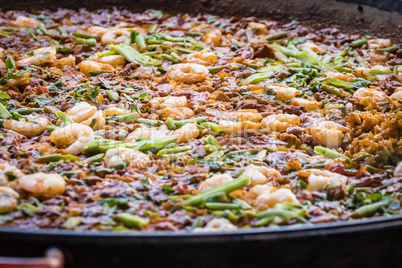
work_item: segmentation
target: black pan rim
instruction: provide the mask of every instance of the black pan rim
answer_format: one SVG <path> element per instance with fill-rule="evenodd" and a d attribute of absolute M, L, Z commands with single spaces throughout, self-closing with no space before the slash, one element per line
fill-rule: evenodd
<path fill-rule="evenodd" d="M 0 227 L 0 240 L 11 237 L 14 239 L 20 238 L 25 239 L 29 238 L 53 241 L 66 241 L 71 239 L 75 240 L 79 239 L 89 242 L 107 241 L 112 243 L 115 242 L 142 243 L 140 244 L 149 243 L 180 243 L 185 242 L 189 243 L 210 242 L 220 242 L 238 240 L 266 240 L 289 239 L 308 237 L 345 234 L 350 233 L 363 233 L 379 231 L 383 231 L 389 229 L 401 228 L 402 224 L 402 215 L 396 215 L 394 216 L 383 216 L 375 218 L 354 220 L 341 222 L 335 222 L 315 224 L 300 224 L 288 226 L 282 226 L 275 228 L 269 228 L 265 227 L 259 228 L 242 229 L 236 232 L 215 232 L 201 233 L 186 231 L 181 231 L 177 232 L 171 231 L 155 232 L 151 233 L 139 232 L 114 232 L 110 231 L 86 232 L 58 229 L 50 229 L 28 230 L 5 227 Z"/>

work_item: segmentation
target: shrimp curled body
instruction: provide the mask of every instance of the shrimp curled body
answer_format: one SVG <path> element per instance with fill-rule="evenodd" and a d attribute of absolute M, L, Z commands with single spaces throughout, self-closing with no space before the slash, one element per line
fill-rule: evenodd
<path fill-rule="evenodd" d="M 208 69 L 203 65 L 192 63 L 180 63 L 182 64 L 178 64 L 170 66 L 167 72 L 168 77 L 173 80 L 180 82 L 187 83 L 195 83 L 200 82 L 205 79 L 207 74 L 208 74 Z"/>
<path fill-rule="evenodd" d="M 41 118 L 29 117 L 28 121 L 25 121 L 25 119 L 20 119 L 19 121 L 15 120 L 6 120 L 4 123 L 4 128 L 9 129 L 23 135 L 27 137 L 33 137 L 37 136 L 45 131 L 48 124 L 48 122 L 45 118 Z"/>
<path fill-rule="evenodd" d="M 62 176 L 55 174 L 48 174 L 40 172 L 35 174 L 25 175 L 19 179 L 19 186 L 24 190 L 35 194 L 42 195 L 56 195 L 64 193 L 66 183 Z"/>
<path fill-rule="evenodd" d="M 94 134 L 93 130 L 89 127 L 78 123 L 74 123 L 65 127 L 59 128 L 53 131 L 50 137 L 51 142 L 55 143 L 57 147 L 62 148 L 68 146 L 67 148 L 63 150 L 64 153 L 69 154 L 76 155 L 80 154 L 84 147 L 85 147 L 85 143 L 91 142 L 94 138 Z"/>

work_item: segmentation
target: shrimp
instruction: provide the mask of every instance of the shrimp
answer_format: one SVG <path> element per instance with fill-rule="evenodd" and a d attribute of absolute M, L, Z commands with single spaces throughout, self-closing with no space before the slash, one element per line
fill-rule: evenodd
<path fill-rule="evenodd" d="M 368 77 L 372 76 L 370 73 L 370 71 L 375 70 L 377 70 L 385 72 L 392 73 L 389 67 L 384 66 L 380 65 L 376 65 L 370 68 L 363 67 L 359 67 L 354 69 L 355 75 L 358 77 Z"/>
<path fill-rule="evenodd" d="M 102 45 L 114 44 L 118 44 L 123 43 L 125 39 L 129 39 L 131 34 L 128 30 L 127 28 L 111 28 L 104 32 L 101 38 L 101 41 Z"/>
<path fill-rule="evenodd" d="M 10 26 L 17 27 L 22 27 L 27 28 L 36 29 L 40 23 L 40 21 L 36 20 L 36 19 L 24 16 L 19 16 L 15 19 L 17 20 L 13 20 L 9 21 Z"/>
<path fill-rule="evenodd" d="M 307 108 L 309 110 L 316 110 L 322 108 L 323 104 L 323 102 L 318 102 L 314 100 L 312 100 L 301 98 L 293 98 L 290 104 L 295 106 L 299 106 Z"/>
<path fill-rule="evenodd" d="M 87 33 L 90 35 L 99 36 L 97 37 L 101 37 L 109 30 L 103 27 L 97 26 L 92 26 L 87 29 Z"/>
<path fill-rule="evenodd" d="M 177 64 L 170 66 L 167 72 L 167 76 L 171 79 L 179 82 L 188 83 L 195 83 L 203 81 L 206 77 L 206 76 L 209 72 L 207 68 L 203 65 L 192 63 L 179 63 L 181 64 Z"/>
<path fill-rule="evenodd" d="M 327 170 L 311 169 L 306 169 L 298 171 L 299 176 L 308 178 L 308 190 L 312 191 L 315 190 L 320 190 L 325 186 L 329 184 L 334 183 L 341 184 L 339 183 L 346 184 L 348 181 L 348 177 L 345 176 L 337 173 L 331 172 Z"/>
<path fill-rule="evenodd" d="M 203 192 L 210 189 L 214 188 L 225 183 L 227 183 L 233 181 L 233 179 L 230 175 L 226 174 L 216 174 L 202 182 L 198 190 L 199 192 Z"/>
<path fill-rule="evenodd" d="M 402 177 L 402 161 L 400 161 L 396 166 L 396 167 L 393 172 L 393 176 L 396 177 Z"/>
<path fill-rule="evenodd" d="M 17 207 L 19 195 L 17 192 L 12 189 L 8 187 L 0 186 L 0 214 L 4 214 L 12 212 Z"/>
<path fill-rule="evenodd" d="M 33 55 L 20 60 L 16 62 L 16 65 L 20 67 L 22 66 L 33 65 L 41 65 L 43 64 L 52 63 L 56 61 L 56 51 L 55 47 L 51 46 L 49 47 L 45 47 L 33 50 Z"/>
<path fill-rule="evenodd" d="M 259 110 L 251 109 L 246 109 L 244 110 L 240 110 L 234 111 L 229 113 L 229 118 L 232 119 L 236 119 L 239 121 L 243 121 L 260 122 L 262 119 L 262 115 L 257 111 Z"/>
<path fill-rule="evenodd" d="M 108 64 L 98 62 L 90 60 L 84 60 L 79 64 L 80 72 L 81 72 L 88 76 L 91 76 L 90 72 L 97 71 L 109 71 L 113 72 L 115 70 L 114 67 Z"/>
<path fill-rule="evenodd" d="M 264 184 L 276 177 L 281 176 L 280 172 L 272 168 L 269 168 L 264 166 L 260 166 L 250 165 L 251 166 L 247 166 L 245 170 L 243 171 L 242 176 L 244 176 L 250 178 L 251 182 L 251 186 L 257 185 L 260 184 Z"/>
<path fill-rule="evenodd" d="M 7 185 L 8 181 L 9 180 L 13 180 L 17 178 L 19 178 L 25 175 L 21 170 L 14 166 L 10 165 L 7 163 L 0 163 L 0 186 L 4 186 Z"/>
<path fill-rule="evenodd" d="M 300 119 L 297 115 L 287 114 L 278 114 L 274 115 L 271 115 L 265 118 L 261 122 L 263 126 L 268 128 L 273 132 L 278 132 L 285 131 L 287 128 L 300 125 Z"/>
<path fill-rule="evenodd" d="M 273 90 L 276 94 L 276 95 L 275 99 L 281 101 L 286 101 L 290 100 L 299 95 L 301 95 L 301 92 L 298 90 L 294 88 L 283 85 L 278 84 L 274 83 L 272 83 L 267 87 Z"/>
<path fill-rule="evenodd" d="M 357 78 L 352 74 L 348 73 L 341 73 L 329 72 L 325 72 L 323 75 L 327 78 L 337 79 L 340 80 L 344 81 L 349 82 Z"/>
<path fill-rule="evenodd" d="M 386 48 L 392 46 L 392 40 L 388 39 L 371 39 L 369 40 L 368 41 L 368 48 L 371 49 L 377 49 Z"/>
<path fill-rule="evenodd" d="M 185 96 L 177 97 L 172 97 L 168 96 L 170 97 L 160 97 L 154 98 L 149 102 L 151 107 L 155 109 L 171 107 L 186 107 L 187 105 L 187 99 Z"/>
<path fill-rule="evenodd" d="M 254 206 L 257 209 L 261 211 L 266 210 L 275 206 L 276 204 L 285 202 L 290 203 L 297 205 L 301 204 L 300 203 L 290 189 L 288 189 L 283 188 L 275 191 L 267 190 L 257 197 Z"/>
<path fill-rule="evenodd" d="M 179 107 L 175 108 L 171 107 L 167 107 L 162 110 L 162 118 L 165 119 L 169 118 L 170 117 L 177 119 L 186 119 L 191 118 L 195 116 L 194 111 L 189 108 L 185 107 Z"/>
<path fill-rule="evenodd" d="M 105 119 L 103 115 L 103 112 L 99 111 L 97 111 L 97 108 L 85 102 L 80 102 L 66 112 L 66 114 L 70 116 L 72 120 L 76 123 L 80 123 L 87 126 L 92 126 L 93 130 L 98 130 L 102 128 L 105 124 Z"/>
<path fill-rule="evenodd" d="M 212 65 L 217 59 L 217 56 L 212 52 L 206 52 L 202 51 L 200 52 L 192 53 L 185 57 L 184 60 L 185 63 L 191 63 L 200 64 L 206 66 Z"/>
<path fill-rule="evenodd" d="M 112 55 L 108 56 L 98 57 L 93 57 L 91 60 L 102 63 L 107 64 L 113 66 L 121 66 L 125 64 L 125 60 L 123 56 L 119 55 Z"/>
<path fill-rule="evenodd" d="M 220 30 L 217 29 L 213 29 L 208 31 L 203 35 L 202 40 L 205 44 L 209 46 L 211 45 L 215 46 L 219 46 L 221 42 L 222 34 Z"/>
<path fill-rule="evenodd" d="M 9 129 L 23 135 L 27 137 L 34 137 L 39 135 L 45 131 L 48 124 L 48 120 L 44 118 L 40 117 L 29 116 L 27 120 L 23 118 L 20 118 L 19 121 L 10 119 L 5 121 L 3 125 L 4 128 Z"/>
<path fill-rule="evenodd" d="M 84 147 L 86 142 L 87 143 L 94 140 L 94 133 L 92 129 L 88 126 L 76 123 L 60 128 L 58 128 L 53 131 L 50 136 L 50 141 L 56 144 L 57 147 L 62 148 L 69 146 L 63 150 L 64 153 L 69 154 L 76 155 L 80 154 Z"/>
<path fill-rule="evenodd" d="M 194 124 L 185 124 L 185 125 L 174 131 L 172 135 L 175 136 L 176 136 L 176 141 L 178 144 L 187 142 L 191 139 L 193 138 L 197 138 L 199 135 L 199 131 L 196 125 Z"/>
<path fill-rule="evenodd" d="M 66 183 L 63 177 L 57 174 L 48 174 L 40 172 L 35 174 L 25 175 L 19 179 L 19 185 L 23 190 L 39 195 L 56 195 L 63 194 L 65 187 Z"/>
<path fill-rule="evenodd" d="M 10 87 L 24 85 L 28 84 L 30 81 L 29 72 L 26 72 L 21 75 L 17 76 L 13 78 L 10 78 L 5 86 L 6 87 Z"/>
<path fill-rule="evenodd" d="M 311 50 L 317 53 L 321 54 L 325 53 L 326 50 L 324 49 L 320 46 L 312 42 L 306 42 L 301 45 L 302 48 L 306 48 Z"/>
<path fill-rule="evenodd" d="M 103 116 L 107 117 L 108 116 L 123 115 L 127 114 L 132 113 L 131 111 L 124 109 L 123 109 L 116 107 L 111 107 L 103 111 Z"/>
<path fill-rule="evenodd" d="M 402 91 L 397 91 L 391 95 L 390 98 L 393 99 L 402 99 Z"/>
<path fill-rule="evenodd" d="M 248 25 L 247 29 L 248 29 L 256 33 L 257 34 L 266 34 L 267 32 L 267 25 L 263 24 L 264 23 L 249 22 Z"/>
<path fill-rule="evenodd" d="M 131 148 L 118 147 L 120 148 L 116 148 L 110 149 L 106 152 L 104 159 L 105 164 L 108 168 L 113 167 L 120 165 L 129 166 L 140 169 L 143 169 L 148 166 L 151 162 L 149 156 L 141 152 Z"/>
<path fill-rule="evenodd" d="M 234 225 L 228 220 L 224 218 L 220 218 L 218 219 L 214 219 L 207 223 L 207 224 L 204 228 L 200 228 L 200 227 L 194 229 L 193 232 L 197 233 L 216 232 L 233 232 L 237 231 L 238 228 Z"/>
<path fill-rule="evenodd" d="M 76 60 L 74 56 L 70 55 L 70 56 L 59 59 L 54 62 L 53 62 L 52 66 L 56 67 L 71 66 L 75 65 L 75 62 Z"/>
<path fill-rule="evenodd" d="M 313 139 L 316 144 L 318 144 L 329 147 L 339 147 L 342 141 L 343 133 L 344 132 L 348 132 L 349 130 L 348 128 L 341 125 L 337 123 L 330 121 L 320 121 L 322 122 L 314 123 L 311 127 L 311 134 Z"/>
<path fill-rule="evenodd" d="M 267 192 L 271 192 L 275 191 L 275 188 L 271 186 L 266 185 L 262 185 L 258 184 L 258 185 L 253 186 L 250 190 L 245 193 L 244 197 L 244 201 L 253 206 L 254 206 L 256 199 L 263 193 L 267 191 Z"/>
<path fill-rule="evenodd" d="M 252 129 L 258 129 L 260 126 L 260 124 L 255 122 L 245 121 L 238 121 L 240 122 L 235 121 L 221 120 L 220 119 L 219 124 L 222 128 L 223 133 L 225 133 L 229 134 L 238 132 L 243 130 Z"/>
<path fill-rule="evenodd" d="M 364 106 L 368 106 L 371 102 L 381 102 L 386 100 L 387 96 L 384 92 L 375 90 L 376 89 L 368 88 L 360 88 L 353 94 L 353 98 L 357 101 L 362 105 Z"/>
<path fill-rule="evenodd" d="M 153 139 L 167 136 L 164 132 L 155 128 L 150 128 L 142 126 L 139 128 L 138 128 L 127 136 L 126 139 L 127 142 L 135 142 L 136 139 L 141 138 L 148 138 Z"/>

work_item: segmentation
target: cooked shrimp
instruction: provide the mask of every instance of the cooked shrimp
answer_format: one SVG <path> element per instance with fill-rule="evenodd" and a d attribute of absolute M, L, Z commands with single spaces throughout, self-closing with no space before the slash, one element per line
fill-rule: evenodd
<path fill-rule="evenodd" d="M 281 101 L 287 101 L 292 99 L 296 96 L 300 95 L 301 93 L 300 91 L 294 88 L 283 85 L 278 84 L 274 83 L 271 83 L 268 87 L 273 90 L 276 94 L 276 95 L 275 99 Z"/>
<path fill-rule="evenodd" d="M 312 100 L 301 98 L 293 98 L 290 104 L 292 105 L 304 107 L 308 109 L 313 111 L 322 108 L 323 104 L 323 102 L 318 102 L 314 100 Z"/>
<path fill-rule="evenodd" d="M 205 44 L 209 46 L 211 45 L 215 46 L 219 46 L 221 42 L 222 34 L 220 30 L 217 29 L 213 29 L 208 31 L 203 35 L 202 40 Z"/>
<path fill-rule="evenodd" d="M 17 179 L 25 175 L 21 170 L 14 166 L 10 165 L 7 163 L 0 163 L 0 186 L 4 186 L 7 185 L 8 181 L 11 180 Z"/>
<path fill-rule="evenodd" d="M 140 126 L 142 127 L 138 128 L 127 136 L 126 139 L 127 142 L 135 142 L 136 139 L 141 138 L 148 138 L 153 139 L 167 136 L 164 132 L 155 128 L 149 128 L 144 126 Z"/>
<path fill-rule="evenodd" d="M 109 29 L 103 33 L 101 40 L 102 45 L 114 44 L 118 44 L 123 43 L 125 39 L 129 39 L 131 34 L 128 30 L 130 29 L 124 28 L 113 28 Z"/>
<path fill-rule="evenodd" d="M 264 167 L 266 166 L 260 166 L 250 165 L 246 167 L 247 168 L 243 171 L 242 176 L 249 177 L 251 181 L 250 185 L 252 186 L 260 184 L 264 184 L 273 179 L 281 175 L 280 172 L 272 168 Z"/>
<path fill-rule="evenodd" d="M 29 71 L 28 71 L 19 76 L 12 78 L 10 78 L 5 86 L 6 87 L 10 87 L 24 85 L 28 84 L 30 82 Z"/>
<path fill-rule="evenodd" d="M 393 93 L 390 97 L 390 98 L 395 99 L 402 99 L 402 91 L 397 91 Z"/>
<path fill-rule="evenodd" d="M 377 49 L 386 48 L 392 46 L 392 41 L 389 39 L 371 39 L 369 40 L 368 41 L 368 48 L 371 49 Z"/>
<path fill-rule="evenodd" d="M 263 122 L 261 122 L 263 126 L 268 128 L 273 132 L 278 132 L 285 131 L 287 128 L 300 125 L 300 119 L 297 115 L 287 114 L 275 114 L 277 115 L 272 115 L 268 116 L 261 121 Z"/>
<path fill-rule="evenodd" d="M 114 67 L 108 64 L 101 63 L 90 60 L 83 60 L 79 65 L 80 71 L 85 74 L 85 75 L 90 76 L 90 72 L 97 71 L 109 71 L 113 72 L 115 70 Z"/>
<path fill-rule="evenodd" d="M 40 21 L 36 20 L 36 19 L 24 16 L 19 16 L 15 19 L 17 20 L 13 20 L 9 21 L 10 26 L 17 27 L 22 27 L 27 28 L 36 29 L 40 23 Z"/>
<path fill-rule="evenodd" d="M 87 29 L 87 33 L 90 35 L 99 36 L 97 37 L 101 37 L 109 30 L 103 27 L 97 26 L 92 26 Z"/>
<path fill-rule="evenodd" d="M 162 118 L 165 119 L 171 117 L 175 119 L 186 119 L 191 118 L 195 116 L 194 111 L 189 108 L 185 107 L 179 107 L 175 108 L 171 107 L 167 107 L 162 110 Z"/>
<path fill-rule="evenodd" d="M 192 231 L 198 233 L 217 232 L 233 232 L 237 231 L 238 228 L 234 225 L 228 220 L 224 218 L 220 218 L 218 219 L 214 219 L 207 223 L 207 225 L 203 228 L 196 228 Z"/>
<path fill-rule="evenodd" d="M 234 111 L 229 113 L 229 118 L 231 119 L 235 119 L 239 121 L 244 121 L 259 122 L 262 120 L 262 116 L 257 110 L 253 109 L 249 109 L 245 110 L 240 110 Z"/>
<path fill-rule="evenodd" d="M 212 52 L 206 52 L 202 51 L 200 52 L 192 53 L 188 55 L 184 58 L 184 62 L 187 63 L 193 63 L 202 65 L 207 66 L 211 65 L 217 60 L 217 56 Z"/>
<path fill-rule="evenodd" d="M 348 132 L 349 130 L 348 128 L 341 125 L 337 123 L 330 121 L 320 121 L 322 122 L 314 123 L 311 127 L 311 134 L 313 139 L 316 144 L 318 144 L 329 147 L 338 147 L 341 145 L 343 134 L 343 132 Z"/>
<path fill-rule="evenodd" d="M 300 203 L 290 189 L 286 189 L 282 188 L 272 192 L 271 190 L 267 190 L 257 197 L 254 205 L 256 209 L 260 210 L 261 211 L 266 210 L 275 206 L 276 204 L 285 202 L 294 204 L 298 205 Z"/>
<path fill-rule="evenodd" d="M 12 212 L 17 207 L 19 195 L 17 192 L 12 189 L 8 187 L 0 186 L 0 214 L 4 214 Z"/>
<path fill-rule="evenodd" d="M 300 176 L 308 178 L 308 190 L 312 191 L 313 190 L 320 190 L 325 186 L 332 183 L 335 183 L 340 184 L 338 183 L 346 184 L 348 181 L 348 177 L 345 176 L 337 173 L 331 172 L 327 170 L 311 169 L 306 169 L 298 171 L 299 176 Z"/>
<path fill-rule="evenodd" d="M 252 129 L 258 129 L 260 126 L 260 124 L 255 122 L 247 121 L 233 121 L 225 120 L 221 120 L 220 119 L 219 124 L 222 128 L 223 133 L 227 133 L 229 134 L 238 132 L 243 130 Z"/>
<path fill-rule="evenodd" d="M 48 174 L 40 172 L 35 174 L 25 175 L 19 179 L 19 186 L 24 190 L 35 194 L 42 195 L 56 195 L 64 193 L 66 183 L 62 176 L 55 174 Z"/>
<path fill-rule="evenodd" d="M 85 143 L 91 142 L 94 138 L 94 134 L 93 130 L 89 127 L 85 125 L 74 123 L 61 128 L 58 128 L 53 131 L 50 136 L 50 141 L 56 144 L 57 147 L 62 148 L 69 146 L 63 150 L 64 153 L 69 154 L 76 155 L 80 154 L 84 147 L 85 147 Z"/>
<path fill-rule="evenodd" d="M 58 68 L 65 66 L 71 66 L 75 65 L 75 62 L 76 60 L 74 56 L 70 55 L 70 56 L 59 59 L 53 62 L 52 66 L 56 67 L 60 67 Z"/>
<path fill-rule="evenodd" d="M 99 111 L 97 111 L 97 108 L 85 102 L 81 102 L 77 104 L 72 108 L 66 112 L 67 116 L 68 114 L 74 122 L 84 124 L 82 125 L 91 126 L 94 130 L 98 130 L 102 128 L 105 124 L 105 119 L 103 115 L 103 112 Z"/>
<path fill-rule="evenodd" d="M 207 179 L 201 183 L 199 188 L 199 192 L 202 192 L 216 187 L 225 183 L 227 183 L 233 181 L 233 179 L 230 175 L 226 174 L 216 174 L 211 177 Z"/>
<path fill-rule="evenodd" d="M 208 73 L 208 69 L 203 65 L 192 63 L 179 63 L 181 64 L 177 64 L 170 66 L 167 72 L 167 76 L 171 79 L 179 82 L 188 83 L 194 83 L 203 81 Z"/>
<path fill-rule="evenodd" d="M 317 53 L 322 54 L 326 52 L 327 51 L 320 46 L 312 42 L 306 42 L 301 45 L 302 48 L 307 48 Z"/>
<path fill-rule="evenodd" d="M 381 102 L 386 100 L 387 96 L 384 92 L 375 90 L 376 89 L 368 88 L 360 88 L 353 94 L 353 98 L 358 101 L 361 105 L 366 106 L 367 106 L 372 102 Z"/>
<path fill-rule="evenodd" d="M 109 107 L 103 111 L 103 116 L 107 117 L 110 116 L 124 115 L 127 114 L 132 113 L 132 111 L 124 109 L 123 109 L 116 107 Z"/>
<path fill-rule="evenodd" d="M 121 147 L 119 148 L 109 149 L 106 153 L 104 159 L 105 165 L 108 167 L 114 167 L 119 165 L 130 166 L 135 168 L 144 169 L 149 165 L 151 161 L 148 155 L 134 149 Z"/>
<path fill-rule="evenodd" d="M 120 66 L 125 64 L 125 60 L 123 56 L 119 55 L 109 55 L 111 56 L 95 57 L 91 58 L 91 60 L 102 63 L 107 64 L 113 66 Z"/>
<path fill-rule="evenodd" d="M 34 137 L 39 135 L 45 131 L 48 124 L 48 123 L 47 119 L 40 117 L 29 116 L 27 119 L 21 118 L 20 117 L 19 121 L 10 119 L 5 121 L 3 125 L 4 128 L 9 129 L 23 135 L 27 137 Z"/>
<path fill-rule="evenodd" d="M 167 97 L 161 97 L 153 98 L 149 103 L 151 107 L 155 109 L 171 107 L 186 107 L 187 105 L 187 98 L 184 96 L 178 97 L 171 96 Z"/>
<path fill-rule="evenodd" d="M 55 56 L 56 55 L 56 51 L 55 47 L 51 46 L 52 47 L 45 47 L 33 50 L 33 55 L 20 60 L 16 62 L 17 67 L 18 66 L 35 65 L 40 65 L 54 62 L 57 60 Z"/>
<path fill-rule="evenodd" d="M 247 29 L 248 29 L 256 33 L 257 34 L 266 34 L 267 32 L 267 25 L 263 24 L 264 23 L 249 22 L 248 25 Z"/>
<path fill-rule="evenodd" d="M 391 73 L 391 72 L 390 68 L 385 66 L 380 65 L 376 65 L 370 68 L 363 67 L 359 67 L 354 69 L 355 75 L 358 77 L 368 77 L 372 76 L 370 73 L 370 71 L 375 70 L 377 70 L 385 72 Z"/>
<path fill-rule="evenodd" d="M 275 191 L 275 187 L 270 186 L 266 185 L 262 185 L 258 184 L 258 185 L 253 186 L 250 190 L 246 192 L 243 199 L 249 204 L 253 206 L 254 206 L 256 199 L 263 193 L 267 191 L 267 192 L 271 192 Z"/>
<path fill-rule="evenodd" d="M 199 131 L 196 125 L 194 124 L 185 124 L 185 125 L 174 131 L 172 135 L 175 136 L 176 136 L 176 141 L 178 144 L 187 142 L 191 139 L 193 138 L 197 138 L 199 134 Z"/>
<path fill-rule="evenodd" d="M 328 78 L 331 78 L 340 80 L 344 81 L 349 82 L 357 78 L 352 74 L 348 73 L 341 73 L 329 72 L 325 72 L 323 75 Z"/>

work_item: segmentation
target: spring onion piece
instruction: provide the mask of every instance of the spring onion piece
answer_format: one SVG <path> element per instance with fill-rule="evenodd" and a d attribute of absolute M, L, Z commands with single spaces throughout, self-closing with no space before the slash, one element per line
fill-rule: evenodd
<path fill-rule="evenodd" d="M 47 155 L 36 158 L 36 161 L 42 163 L 57 162 L 62 160 L 65 161 L 73 161 L 78 159 L 79 158 L 73 155 L 52 154 L 51 154 L 49 155 Z"/>
<path fill-rule="evenodd" d="M 351 43 L 352 46 L 356 47 L 360 47 L 366 44 L 368 44 L 368 40 L 364 38 L 362 39 L 356 40 L 352 42 Z"/>
<path fill-rule="evenodd" d="M 124 44 L 121 44 L 117 45 L 109 45 L 110 48 L 117 53 L 121 55 L 128 61 L 134 63 L 141 63 L 145 65 L 152 64 L 150 57 L 143 55 L 129 45 Z"/>
<path fill-rule="evenodd" d="M 193 148 L 190 146 L 180 146 L 182 147 L 178 147 L 165 149 L 160 150 L 159 153 L 163 156 L 173 154 L 179 153 L 191 150 Z"/>
<path fill-rule="evenodd" d="M 391 203 L 391 199 L 389 198 L 384 199 L 378 202 L 363 206 L 357 209 L 352 213 L 351 217 L 354 218 L 358 218 L 369 217 L 373 215 L 383 207 L 384 207 L 390 204 Z"/>
<path fill-rule="evenodd" d="M 270 41 L 281 39 L 287 36 L 287 32 L 283 31 L 282 31 L 275 33 L 267 36 L 266 38 L 265 36 L 265 40 Z"/>
<path fill-rule="evenodd" d="M 88 39 L 80 38 L 77 37 L 73 39 L 79 44 L 85 44 L 91 46 L 96 46 L 97 42 L 96 39 L 92 38 Z"/>
<path fill-rule="evenodd" d="M 100 37 L 95 35 L 91 35 L 84 33 L 78 32 L 74 32 L 71 34 L 75 37 L 86 39 L 96 39 L 100 40 Z"/>
<path fill-rule="evenodd" d="M 11 118 L 12 116 L 4 106 L 0 103 L 0 118 L 5 119 Z"/>
<path fill-rule="evenodd" d="M 138 216 L 127 213 L 120 213 L 115 215 L 114 215 L 113 219 L 118 222 L 119 222 L 123 223 L 126 227 L 131 228 L 141 229 L 147 227 L 149 224 L 149 220 L 142 218 Z"/>
<path fill-rule="evenodd" d="M 76 123 L 68 116 L 68 115 L 60 111 L 58 111 L 55 113 L 56 115 L 61 121 L 62 122 L 61 127 L 64 127 L 68 125 Z"/>

